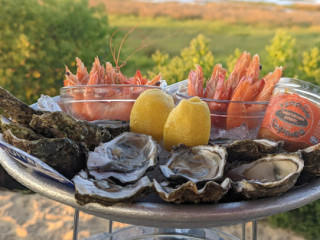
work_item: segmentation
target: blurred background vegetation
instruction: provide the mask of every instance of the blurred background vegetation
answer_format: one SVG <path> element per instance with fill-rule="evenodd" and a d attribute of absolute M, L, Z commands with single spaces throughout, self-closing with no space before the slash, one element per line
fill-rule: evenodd
<path fill-rule="evenodd" d="M 127 39 L 121 51 L 122 61 L 144 43 L 148 46 L 128 59 L 126 64 L 121 70 L 130 77 L 138 69 L 149 78 L 160 72 L 170 84 L 187 78 L 189 71 L 199 64 L 203 65 L 205 77 L 209 77 L 214 65 L 220 63 L 230 72 L 240 54 L 246 50 L 253 54 L 259 53 L 262 66 L 262 75 L 274 70 L 276 66 L 286 66 L 284 76 L 294 77 L 320 85 L 320 5 L 302 5 L 282 6 L 236 2 L 230 3 L 212 3 L 194 5 L 174 3 L 165 3 L 159 4 L 143 2 L 100 0 L 27 0 L 0 0 L 0 85 L 28 104 L 35 102 L 42 93 L 52 96 L 59 95 L 59 90 L 63 85 L 65 64 L 75 73 L 76 69 L 75 57 L 81 58 L 89 71 L 96 55 L 102 62 L 109 61 L 113 63 L 109 47 L 110 35 L 117 30 L 113 47 L 117 47 L 126 32 L 133 27 L 138 26 Z M 310 239 L 320 239 L 320 208 L 320 202 L 317 201 L 299 209 L 271 217 L 269 221 L 272 225 L 290 229 Z"/>

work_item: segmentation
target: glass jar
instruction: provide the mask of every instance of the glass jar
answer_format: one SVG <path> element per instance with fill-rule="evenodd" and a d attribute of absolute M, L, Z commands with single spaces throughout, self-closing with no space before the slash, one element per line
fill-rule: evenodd
<path fill-rule="evenodd" d="M 284 149 L 291 151 L 302 149 L 320 142 L 320 87 L 298 79 L 288 78 L 281 78 L 279 82 L 275 87 L 258 134 L 258 138 L 264 138 L 284 141 Z"/>

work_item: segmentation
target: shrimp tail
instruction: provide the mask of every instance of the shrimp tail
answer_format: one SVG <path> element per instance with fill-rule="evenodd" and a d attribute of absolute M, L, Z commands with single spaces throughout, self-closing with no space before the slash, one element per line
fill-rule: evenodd
<path fill-rule="evenodd" d="M 196 70 L 194 70 L 190 71 L 188 81 L 188 93 L 190 96 L 194 96 L 203 97 L 203 71 L 201 66 L 200 65 L 196 65 Z"/>

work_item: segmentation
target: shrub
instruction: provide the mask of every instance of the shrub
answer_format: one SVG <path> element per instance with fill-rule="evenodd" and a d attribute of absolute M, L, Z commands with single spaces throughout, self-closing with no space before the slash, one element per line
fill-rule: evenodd
<path fill-rule="evenodd" d="M 208 44 L 208 40 L 204 35 L 200 34 L 190 42 L 190 46 L 184 49 L 180 52 L 180 56 L 176 56 L 169 60 L 169 54 L 157 51 L 152 55 L 152 59 L 156 62 L 156 66 L 153 70 L 149 72 L 149 75 L 154 75 L 161 72 L 163 76 L 169 84 L 183 80 L 188 78 L 189 71 L 195 68 L 196 64 L 200 64 L 203 69 L 204 76 L 208 78 L 211 74 L 212 68 L 213 68 L 214 58 L 212 53 L 209 49 Z"/>
<path fill-rule="evenodd" d="M 303 58 L 302 65 L 300 68 L 300 70 L 304 73 L 305 77 L 305 79 L 315 84 L 319 84 L 320 86 L 320 51 L 318 47 L 313 47 L 309 52 L 307 51 L 303 52 Z"/>
<path fill-rule="evenodd" d="M 268 54 L 267 60 L 268 68 L 272 69 L 276 66 L 281 66 L 285 67 L 284 74 L 292 77 L 297 76 L 298 72 L 297 73 L 298 68 L 296 67 L 298 64 L 297 58 L 296 41 L 293 37 L 287 34 L 287 32 L 280 30 L 278 30 L 275 35 L 270 44 L 265 48 Z"/>
<path fill-rule="evenodd" d="M 319 227 L 320 221 L 320 201 L 316 201 L 303 207 L 288 212 L 275 215 L 268 218 L 268 222 L 269 222 L 271 226 L 285 228 L 304 236 L 308 240 L 320 239 L 320 231 Z"/>
<path fill-rule="evenodd" d="M 0 85 L 5 88 L 24 101 L 28 103 L 32 103 L 39 97 L 40 93 L 51 95 L 51 96 L 59 94 L 58 90 L 62 85 L 64 77 L 64 65 L 75 66 L 75 56 L 80 57 L 87 65 L 92 63 L 96 55 L 105 58 L 107 51 L 108 41 L 111 30 L 108 26 L 107 16 L 104 14 L 105 9 L 99 6 L 92 8 L 88 8 L 88 0 L 65 1 L 61 0 L 48 0 L 44 1 L 32 0 L 25 1 L 15 0 L 0 0 Z"/>

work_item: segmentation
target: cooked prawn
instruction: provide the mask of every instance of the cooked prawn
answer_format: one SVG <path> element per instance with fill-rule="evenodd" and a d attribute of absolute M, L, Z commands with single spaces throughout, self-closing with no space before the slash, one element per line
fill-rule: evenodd
<path fill-rule="evenodd" d="M 191 96 L 196 96 L 203 97 L 203 71 L 201 66 L 200 65 L 196 65 L 196 70 L 194 71 L 190 71 L 188 81 L 188 94 Z"/>
<path fill-rule="evenodd" d="M 134 28 L 132 28 L 125 36 L 122 40 L 117 55 L 112 46 L 112 38 L 115 33 L 110 37 L 110 47 L 113 58 L 115 62 L 115 66 L 114 68 L 110 62 L 105 62 L 105 67 L 101 64 L 98 57 L 96 57 L 92 66 L 90 73 L 88 73 L 87 69 L 79 58 L 76 58 L 77 66 L 77 72 L 75 76 L 66 65 L 66 67 L 64 86 L 85 86 L 83 94 L 76 92 L 72 93 L 75 101 L 77 102 L 71 104 L 74 112 L 78 118 L 85 120 L 112 119 L 129 120 L 131 109 L 135 99 L 144 89 L 138 87 L 118 88 L 114 87 L 104 88 L 98 91 L 97 90 L 98 86 L 104 84 L 149 85 L 158 86 L 161 82 L 161 74 L 157 75 L 150 81 L 144 78 L 138 69 L 134 77 L 128 78 L 121 72 L 120 68 L 125 65 L 129 57 L 119 66 L 120 51 L 125 39 Z M 145 43 L 134 52 L 134 53 L 147 46 Z M 114 101 L 105 102 L 106 99 L 111 99 Z M 83 100 L 91 100 L 87 102 Z"/>
<path fill-rule="evenodd" d="M 188 82 L 188 94 L 191 96 L 197 96 L 217 100 L 231 100 L 231 102 L 229 103 L 218 101 L 213 102 L 207 101 L 209 107 L 212 114 L 217 116 L 212 117 L 212 123 L 214 127 L 221 128 L 225 126 L 228 129 L 238 127 L 242 124 L 246 124 L 250 128 L 256 125 L 256 120 L 248 116 L 263 112 L 266 108 L 266 104 L 250 104 L 238 103 L 244 101 L 248 102 L 257 101 L 262 102 L 269 101 L 274 87 L 282 75 L 283 67 L 277 67 L 274 72 L 268 74 L 260 80 L 260 62 L 259 55 L 255 54 L 251 59 L 251 54 L 245 51 L 241 55 L 237 61 L 233 70 L 226 81 L 225 79 L 226 73 L 221 64 L 215 65 L 211 77 L 207 82 L 203 96 L 203 79 L 202 68 L 198 65 L 196 71 L 190 71 Z M 227 119 L 222 119 L 221 115 L 225 115 L 227 113 Z M 244 115 L 244 119 L 240 117 Z"/>
<path fill-rule="evenodd" d="M 282 67 L 276 67 L 275 71 L 272 73 L 267 74 L 263 79 L 266 81 L 264 82 L 266 82 L 264 87 L 254 99 L 254 101 L 269 101 L 272 94 L 273 90 L 275 86 L 278 82 L 282 75 L 283 69 Z"/>

